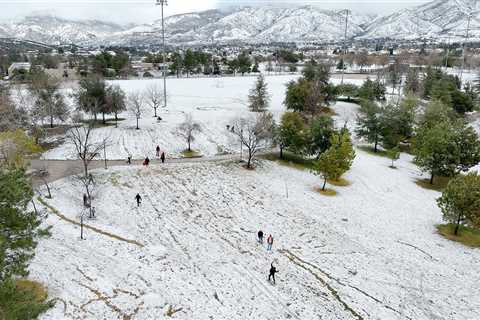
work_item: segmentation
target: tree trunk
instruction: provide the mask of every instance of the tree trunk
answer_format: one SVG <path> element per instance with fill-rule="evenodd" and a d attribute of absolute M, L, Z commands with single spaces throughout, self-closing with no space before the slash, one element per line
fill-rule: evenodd
<path fill-rule="evenodd" d="M 459 213 L 455 228 L 454 233 L 455 237 L 456 235 L 457 237 L 459 228 L 460 224 L 461 216 Z"/>
<path fill-rule="evenodd" d="M 327 178 L 324 178 L 324 182 L 322 187 L 322 191 L 325 191 L 326 184 L 327 180 Z"/>
<path fill-rule="evenodd" d="M 137 116 L 136 121 L 136 130 L 139 130 L 139 124 L 137 123 L 139 123 L 138 119 L 139 120 Z"/>
<path fill-rule="evenodd" d="M 188 146 L 188 151 L 191 152 L 191 144 L 190 139 L 187 140 Z"/>
<path fill-rule="evenodd" d="M 280 147 L 280 159 L 283 159 L 283 147 Z"/>
<path fill-rule="evenodd" d="M 252 156 L 253 156 L 251 151 L 249 149 L 249 152 L 247 164 L 247 168 L 251 168 L 251 164 Z"/>
<path fill-rule="evenodd" d="M 157 115 L 157 107 L 154 107 L 154 116 L 156 119 Z"/>
<path fill-rule="evenodd" d="M 102 114 L 102 122 L 105 126 L 106 122 L 105 118 L 105 114 L 103 111 Z"/>
<path fill-rule="evenodd" d="M 97 112 L 94 112 L 94 119 L 96 123 L 97 121 Z"/>
<path fill-rule="evenodd" d="M 115 113 L 115 128 L 118 128 L 118 115 L 119 114 Z"/>
<path fill-rule="evenodd" d="M 374 151 L 375 153 L 378 152 L 378 137 L 376 137 L 375 140 Z"/>
<path fill-rule="evenodd" d="M 54 127 L 53 123 L 54 117 L 52 116 L 50 116 L 50 128 L 53 128 Z"/>
<path fill-rule="evenodd" d="M 434 174 L 432 171 L 430 179 L 430 184 L 433 185 L 434 181 Z"/>

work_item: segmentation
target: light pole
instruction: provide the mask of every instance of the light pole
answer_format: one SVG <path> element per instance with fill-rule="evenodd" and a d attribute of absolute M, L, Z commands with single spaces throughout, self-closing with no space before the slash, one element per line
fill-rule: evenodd
<path fill-rule="evenodd" d="M 167 97 L 166 80 L 167 72 L 166 65 L 167 67 L 166 58 L 165 35 L 164 11 L 164 6 L 168 5 L 167 4 L 167 0 L 156 0 L 156 5 L 160 5 L 161 7 L 162 28 L 162 50 L 163 70 L 163 78 L 164 86 L 163 84 L 164 92 L 164 106 L 166 109 L 167 105 Z"/>
<path fill-rule="evenodd" d="M 346 48 L 347 35 L 348 25 L 348 19 L 349 11 L 350 10 L 346 9 L 344 11 L 346 15 L 345 18 L 345 24 L 344 37 L 342 55 L 342 69 L 341 84 L 343 85 L 344 80 L 345 66 L 345 62 Z"/>

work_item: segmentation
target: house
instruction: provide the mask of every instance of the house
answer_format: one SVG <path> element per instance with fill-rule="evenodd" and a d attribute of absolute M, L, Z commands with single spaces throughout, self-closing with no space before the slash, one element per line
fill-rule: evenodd
<path fill-rule="evenodd" d="M 29 71 L 31 67 L 31 64 L 28 62 L 13 62 L 8 69 L 8 74 L 10 77 L 16 73 L 14 72 L 23 71 Z"/>

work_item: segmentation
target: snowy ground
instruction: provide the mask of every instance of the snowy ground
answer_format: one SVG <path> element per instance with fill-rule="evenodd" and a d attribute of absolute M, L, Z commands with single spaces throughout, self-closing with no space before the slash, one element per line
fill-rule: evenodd
<path fill-rule="evenodd" d="M 62 299 L 41 319 L 164 319 L 171 310 L 180 310 L 171 317 L 178 319 L 470 319 L 477 319 L 480 312 L 480 292 L 477 266 L 480 262 L 480 251 L 444 239 L 435 232 L 435 224 L 441 223 L 441 214 L 434 201 L 439 193 L 419 188 L 413 181 L 421 176 L 408 155 L 402 155 L 395 170 L 389 169 L 389 160 L 357 151 L 357 158 L 346 178 L 353 183 L 347 187 L 336 187 L 337 197 L 324 197 L 313 190 L 321 182 L 312 174 L 265 161 L 254 171 L 247 171 L 235 163 L 222 162 L 123 168 L 96 171 L 99 188 L 96 197 L 97 219 L 86 221 L 89 225 L 136 243 L 130 243 L 88 230 L 84 242 L 79 239 L 79 228 L 51 213 L 46 223 L 53 225 L 52 237 L 41 241 L 31 268 L 31 276 L 47 284 L 50 295 Z M 47 201 L 68 218 L 77 220 L 81 211 L 80 186 L 70 177 L 53 184 L 54 199 Z M 255 234 L 260 229 L 275 237 L 274 252 L 267 252 L 265 246 L 255 242 Z M 276 286 L 267 282 L 268 269 L 273 260 L 279 270 Z M 138 191 L 143 197 L 143 205 L 137 210 L 133 198 Z"/>
<path fill-rule="evenodd" d="M 208 156 L 236 151 L 238 147 L 238 141 L 232 133 L 226 130 L 226 125 L 232 124 L 234 119 L 240 116 L 244 116 L 248 111 L 248 94 L 255 81 L 256 77 L 231 77 L 227 78 L 218 78 L 168 79 L 168 109 L 159 109 L 159 114 L 163 120 L 159 124 L 153 116 L 153 109 L 145 106 L 140 123 L 140 130 L 135 130 L 136 124 L 135 118 L 127 111 L 119 116 L 128 119 L 120 122 L 118 128 L 111 126 L 94 130 L 94 138 L 99 139 L 109 136 L 110 144 L 107 148 L 107 159 L 125 159 L 129 153 L 136 159 L 155 156 L 155 148 L 158 144 L 170 157 L 179 157 L 181 153 L 186 147 L 186 143 L 178 134 L 177 126 L 184 120 L 185 114 L 191 113 L 194 119 L 201 124 L 202 132 L 196 135 L 196 140 L 193 144 L 193 148 Z M 298 77 L 296 74 L 285 76 L 268 76 L 267 79 L 271 100 L 270 110 L 278 121 L 285 109 L 283 105 L 286 83 Z M 67 142 L 43 154 L 44 159 L 75 159 L 76 155 L 73 146 Z M 144 90 L 153 83 L 157 82 L 161 84 L 164 80 L 137 80 L 115 81 L 111 83 L 120 85 L 127 93 Z M 342 103 L 338 103 L 334 110 L 341 114 L 345 114 L 353 105 Z M 346 79 L 345 81 L 361 85 L 363 79 Z M 353 121 L 353 116 L 346 119 L 339 119 L 342 125 L 346 120 Z M 333 83 L 339 83 L 341 80 L 334 78 Z"/>

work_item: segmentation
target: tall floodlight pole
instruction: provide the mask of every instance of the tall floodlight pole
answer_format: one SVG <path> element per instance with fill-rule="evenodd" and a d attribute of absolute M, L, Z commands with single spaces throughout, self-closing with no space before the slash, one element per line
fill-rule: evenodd
<path fill-rule="evenodd" d="M 163 71 L 163 78 L 164 86 L 163 84 L 164 92 L 164 106 L 166 109 L 167 105 L 167 92 L 166 83 L 167 71 L 166 66 L 167 68 L 166 57 L 165 35 L 164 10 L 164 8 L 167 4 L 167 0 L 156 0 L 156 4 L 160 6 L 161 6 L 162 31 L 162 49 Z"/>
<path fill-rule="evenodd" d="M 470 25 L 472 13 L 471 12 L 468 16 L 467 26 L 465 39 L 463 43 L 462 58 L 462 64 L 460 72 L 460 76 L 459 77 L 461 82 L 462 80 L 463 72 L 465 65 L 465 56 L 466 42 L 468 41 L 469 37 Z"/>
<path fill-rule="evenodd" d="M 347 49 L 346 44 L 347 39 L 348 21 L 349 10 L 347 9 L 345 10 L 344 10 L 346 15 L 345 18 L 345 24 L 344 37 L 342 55 L 342 69 L 341 84 L 343 85 L 344 80 L 345 66 L 345 58 Z"/>

